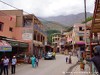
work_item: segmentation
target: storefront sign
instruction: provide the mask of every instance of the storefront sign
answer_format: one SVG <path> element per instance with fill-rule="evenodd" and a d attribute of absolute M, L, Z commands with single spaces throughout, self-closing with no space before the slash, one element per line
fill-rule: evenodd
<path fill-rule="evenodd" d="M 25 40 L 32 40 L 32 33 L 23 33 L 22 35 L 22 39 Z"/>
<path fill-rule="evenodd" d="M 32 40 L 32 35 L 33 31 L 32 33 L 32 28 L 27 28 L 23 30 L 22 35 L 22 39 L 25 40 Z"/>

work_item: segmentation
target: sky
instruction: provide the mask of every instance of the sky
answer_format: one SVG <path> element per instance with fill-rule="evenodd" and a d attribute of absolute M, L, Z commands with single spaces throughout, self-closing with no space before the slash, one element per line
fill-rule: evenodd
<path fill-rule="evenodd" d="M 31 14 L 33 13 L 35 15 L 39 17 L 47 17 L 58 16 L 62 15 L 77 14 L 83 12 L 84 12 L 84 0 L 0 0 L 3 1 L 13 6 L 23 10 Z M 87 12 L 89 12 L 93 13 L 94 9 L 94 4 L 95 0 L 86 0 L 87 4 Z M 4 4 L 0 2 L 0 10 L 8 10 L 15 9 L 11 7 Z"/>

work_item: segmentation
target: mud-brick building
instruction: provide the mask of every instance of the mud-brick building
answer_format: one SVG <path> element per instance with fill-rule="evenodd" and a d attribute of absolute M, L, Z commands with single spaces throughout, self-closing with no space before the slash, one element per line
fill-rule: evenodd
<path fill-rule="evenodd" d="M 43 30 L 43 25 L 35 15 L 31 14 L 23 14 L 23 10 L 0 10 L 0 40 L 3 40 L 7 42 L 11 45 L 12 49 L 12 54 L 24 55 L 25 54 L 33 54 L 41 56 L 43 52 L 44 45 L 45 45 L 47 41 L 47 37 L 44 31 Z"/>

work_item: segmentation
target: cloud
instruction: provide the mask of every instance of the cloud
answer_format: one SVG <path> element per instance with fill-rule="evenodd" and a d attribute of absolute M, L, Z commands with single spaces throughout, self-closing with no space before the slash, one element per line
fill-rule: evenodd
<path fill-rule="evenodd" d="M 20 9 L 24 9 L 23 10 L 28 12 L 30 13 L 34 13 L 36 16 L 43 17 L 55 16 L 62 15 L 75 14 L 79 13 L 84 12 L 84 0 L 3 0 L 3 1 L 16 7 Z M 87 11 L 89 12 L 93 12 L 94 6 L 94 1 L 96 0 L 86 0 L 87 2 Z M 0 9 L 6 9 L 4 10 L 13 9 L 15 8 L 12 8 L 0 2 Z"/>

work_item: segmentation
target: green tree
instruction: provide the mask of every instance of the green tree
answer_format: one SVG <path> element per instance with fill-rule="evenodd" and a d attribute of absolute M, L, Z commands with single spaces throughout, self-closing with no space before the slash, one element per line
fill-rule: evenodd
<path fill-rule="evenodd" d="M 51 44 L 52 42 L 52 34 L 56 33 L 60 33 L 60 31 L 56 30 L 48 30 L 46 31 L 47 35 L 48 43 Z"/>
<path fill-rule="evenodd" d="M 82 22 L 83 24 L 88 22 L 89 21 L 90 21 L 94 18 L 91 16 L 85 19 L 87 20 Z"/>

